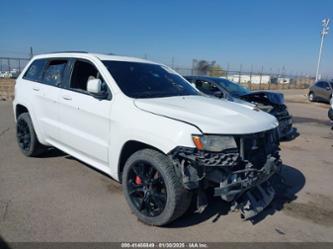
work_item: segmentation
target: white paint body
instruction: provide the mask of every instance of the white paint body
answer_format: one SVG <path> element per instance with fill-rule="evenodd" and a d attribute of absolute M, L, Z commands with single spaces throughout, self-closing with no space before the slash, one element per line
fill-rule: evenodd
<path fill-rule="evenodd" d="M 73 53 L 58 53 L 54 54 L 41 55 L 34 57 L 19 76 L 15 88 L 14 113 L 18 104 L 25 106 L 29 111 L 38 139 L 42 144 L 53 146 L 87 163 L 108 174 L 115 179 L 119 181 L 118 168 L 120 155 L 124 145 L 129 141 L 138 141 L 154 147 L 166 154 L 178 146 L 195 147 L 191 134 L 246 134 L 259 132 L 277 127 L 278 123 L 275 117 L 261 111 L 253 110 L 253 106 L 201 96 L 195 96 L 143 99 L 135 99 L 127 97 L 120 89 L 110 73 L 101 61 L 110 60 L 153 63 L 145 60 L 134 58 L 95 54 Z M 83 58 L 94 64 L 111 90 L 112 100 L 100 100 L 88 95 L 61 88 L 34 82 L 22 78 L 30 64 L 36 59 L 47 58 Z"/>

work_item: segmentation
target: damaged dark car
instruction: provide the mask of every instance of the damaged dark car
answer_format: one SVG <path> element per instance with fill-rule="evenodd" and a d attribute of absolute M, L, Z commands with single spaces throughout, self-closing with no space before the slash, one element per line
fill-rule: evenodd
<path fill-rule="evenodd" d="M 286 104 L 285 106 L 284 95 L 280 93 L 268 91 L 251 91 L 244 87 L 229 80 L 223 78 L 203 76 L 184 76 L 194 87 L 202 93 L 206 95 L 213 96 L 219 98 L 224 98 L 236 102 L 245 104 L 249 103 L 255 105 L 261 110 L 266 112 L 276 117 L 279 122 L 279 136 L 281 140 L 285 140 L 295 137 L 296 131 L 293 127 L 292 117 L 289 113 Z"/>

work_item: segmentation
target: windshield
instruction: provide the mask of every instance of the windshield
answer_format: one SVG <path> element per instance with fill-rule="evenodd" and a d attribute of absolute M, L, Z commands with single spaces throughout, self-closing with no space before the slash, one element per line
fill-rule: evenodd
<path fill-rule="evenodd" d="M 250 93 L 250 90 L 238 84 L 232 82 L 228 80 L 224 79 L 220 78 L 222 79 L 216 79 L 215 82 L 225 89 L 230 95 L 234 97 L 238 97 Z"/>
<path fill-rule="evenodd" d="M 132 98 L 149 98 L 168 97 L 177 96 L 198 95 L 198 92 L 186 81 L 167 67 L 155 64 L 133 62 L 121 61 L 102 61 L 107 68 L 124 94 Z"/>

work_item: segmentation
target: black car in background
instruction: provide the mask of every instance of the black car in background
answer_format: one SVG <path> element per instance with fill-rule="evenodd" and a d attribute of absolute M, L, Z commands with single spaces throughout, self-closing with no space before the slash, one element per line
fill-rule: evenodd
<path fill-rule="evenodd" d="M 279 134 L 281 139 L 289 139 L 295 135 L 295 130 L 292 126 L 292 118 L 290 115 L 284 102 L 284 95 L 281 93 L 272 92 L 268 91 L 251 91 L 244 87 L 229 80 L 223 78 L 203 76 L 183 76 L 201 92 L 207 95 L 214 96 L 220 98 L 225 98 L 232 101 L 239 101 L 239 99 L 256 105 L 258 108 L 275 116 L 279 122 Z"/>
<path fill-rule="evenodd" d="M 327 102 L 329 103 L 332 96 L 333 90 L 333 81 L 328 81 L 320 80 L 316 82 L 309 88 L 308 98 L 310 102 L 319 101 Z"/>

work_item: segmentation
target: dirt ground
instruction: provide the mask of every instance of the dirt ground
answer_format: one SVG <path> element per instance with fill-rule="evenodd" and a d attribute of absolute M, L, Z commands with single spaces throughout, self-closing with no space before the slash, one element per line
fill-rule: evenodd
<path fill-rule="evenodd" d="M 0 236 L 9 242 L 18 241 L 201 241 L 209 242 L 230 241 L 253 241 L 257 242 L 284 241 L 333 241 L 333 134 L 327 116 L 328 104 L 308 103 L 305 99 L 305 91 L 291 90 L 285 91 L 288 107 L 294 118 L 295 125 L 300 135 L 293 140 L 281 144 L 281 155 L 285 166 L 283 171 L 288 187 L 281 192 L 273 202 L 253 223 L 241 221 L 238 213 L 229 212 L 229 207 L 218 198 L 209 200 L 209 206 L 203 214 L 188 213 L 182 218 L 164 228 L 153 227 L 142 224 L 131 214 L 123 196 L 120 185 L 108 177 L 73 158 L 58 151 L 51 152 L 43 158 L 26 158 L 20 153 L 16 143 L 12 108 L 9 102 L 0 102 Z"/>

